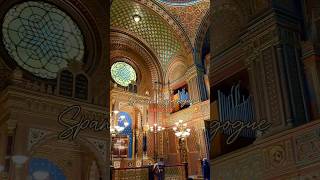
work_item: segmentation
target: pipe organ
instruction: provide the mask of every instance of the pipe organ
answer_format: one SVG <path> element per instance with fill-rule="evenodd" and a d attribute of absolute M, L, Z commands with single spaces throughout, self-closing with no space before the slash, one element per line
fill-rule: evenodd
<path fill-rule="evenodd" d="M 228 121 L 232 123 L 237 122 L 235 121 L 240 121 L 244 124 L 252 123 L 254 120 L 254 109 L 251 96 L 247 97 L 244 97 L 246 96 L 240 94 L 240 84 L 239 84 L 235 86 L 232 86 L 230 95 L 226 95 L 222 92 L 218 90 L 218 102 L 219 116 L 219 120 L 222 124 Z M 256 132 L 254 131 L 255 130 L 244 128 L 240 134 L 240 136 L 250 138 L 255 138 Z M 228 128 L 223 130 L 223 133 L 227 135 L 233 134 L 236 129 L 232 128 Z"/>

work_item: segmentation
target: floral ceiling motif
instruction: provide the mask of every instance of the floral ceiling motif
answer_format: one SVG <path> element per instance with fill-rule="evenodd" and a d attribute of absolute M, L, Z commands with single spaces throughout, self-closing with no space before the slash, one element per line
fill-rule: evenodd
<path fill-rule="evenodd" d="M 151 9 L 139 3 L 135 2 L 131 0 L 114 0 L 111 7 L 111 27 L 119 28 L 132 33 L 143 39 L 151 47 L 158 57 L 161 65 L 164 71 L 166 71 L 168 65 L 175 55 L 181 50 L 183 46 L 180 40 L 173 29 L 168 22 L 163 19 L 160 15 Z M 139 20 L 135 20 L 135 15 L 139 15 Z"/>

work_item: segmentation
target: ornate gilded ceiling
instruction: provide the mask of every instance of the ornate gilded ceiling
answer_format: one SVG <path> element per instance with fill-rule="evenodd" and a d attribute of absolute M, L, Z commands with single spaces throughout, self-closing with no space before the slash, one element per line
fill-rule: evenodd
<path fill-rule="evenodd" d="M 111 26 L 135 33 L 137 35 L 147 42 L 158 56 L 163 70 L 166 70 L 166 68 L 172 58 L 183 46 L 179 38 L 175 35 L 174 31 L 166 21 L 161 18 L 162 17 L 147 7 L 131 0 L 114 0 L 112 4 L 111 11 Z M 133 17 L 134 15 L 139 15 L 142 19 L 138 22 L 136 22 Z"/>
<path fill-rule="evenodd" d="M 199 0 L 195 3 L 189 4 L 182 6 L 173 5 L 169 3 L 162 2 L 161 5 L 174 16 L 174 17 L 181 25 L 185 30 L 192 44 L 194 44 L 199 27 L 203 19 L 209 8 L 210 4 L 210 0 Z M 160 1 L 165 1 L 163 0 L 157 0 Z M 175 0 L 178 1 L 180 0 Z M 173 3 L 176 4 L 178 3 Z"/>
<path fill-rule="evenodd" d="M 203 19 L 209 8 L 210 0 L 113 0 L 111 8 L 111 26 L 129 32 L 143 40 L 155 53 L 158 57 L 163 70 L 166 71 L 169 64 L 178 53 L 192 53 L 192 51 L 199 27 Z M 142 19 L 137 22 L 134 19 L 134 15 L 139 15 Z"/>

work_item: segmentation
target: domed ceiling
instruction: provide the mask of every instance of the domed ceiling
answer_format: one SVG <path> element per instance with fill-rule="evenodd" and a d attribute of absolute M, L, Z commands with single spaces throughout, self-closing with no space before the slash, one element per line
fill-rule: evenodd
<path fill-rule="evenodd" d="M 162 17 L 152 10 L 147 7 L 132 0 L 114 0 L 112 4 L 111 11 L 111 27 L 119 28 L 133 33 L 148 43 L 148 44 L 153 50 L 157 55 L 164 71 L 166 68 L 173 56 L 176 55 L 183 45 L 179 40 L 179 38 L 175 35 L 174 30 Z M 141 19 L 138 23 L 134 19 L 134 15 L 139 15 Z"/>
<path fill-rule="evenodd" d="M 130 32 L 137 37 L 144 40 L 151 48 L 158 57 L 163 70 L 166 71 L 168 66 L 177 54 L 186 52 L 191 53 L 193 48 L 200 25 L 208 10 L 210 5 L 210 0 L 113 0 L 111 8 L 111 27 L 118 28 Z M 134 15 L 140 16 L 139 21 L 135 21 Z"/>
<path fill-rule="evenodd" d="M 208 11 L 209 9 L 210 4 L 210 0 L 161 0 L 157 0 L 165 9 L 171 13 L 174 17 L 181 25 L 185 30 L 192 44 L 196 43 L 195 42 L 195 39 L 200 25 L 204 17 Z"/>

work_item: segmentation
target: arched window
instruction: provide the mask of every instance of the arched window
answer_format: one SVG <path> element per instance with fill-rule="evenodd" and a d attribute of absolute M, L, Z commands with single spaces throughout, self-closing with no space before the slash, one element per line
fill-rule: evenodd
<path fill-rule="evenodd" d="M 76 76 L 75 85 L 75 97 L 81 99 L 87 99 L 88 97 L 88 79 L 82 74 Z"/>
<path fill-rule="evenodd" d="M 2 27 L 3 41 L 8 53 L 16 62 L 19 66 L 37 76 L 42 78 L 55 79 L 59 70 L 66 67 L 72 61 L 82 61 L 84 54 L 84 43 L 82 33 L 74 21 L 65 13 L 53 5 L 42 1 L 28 1 L 16 5 L 13 7 L 6 13 Z"/>
<path fill-rule="evenodd" d="M 60 95 L 72 97 L 73 93 L 73 75 L 70 71 L 66 70 L 63 70 L 60 75 L 59 93 Z"/>
<path fill-rule="evenodd" d="M 125 87 L 130 86 L 128 85 L 132 82 L 134 82 L 138 79 L 137 78 L 136 72 L 132 66 L 125 62 L 115 62 L 111 67 L 111 76 L 114 81 L 118 84 Z"/>

